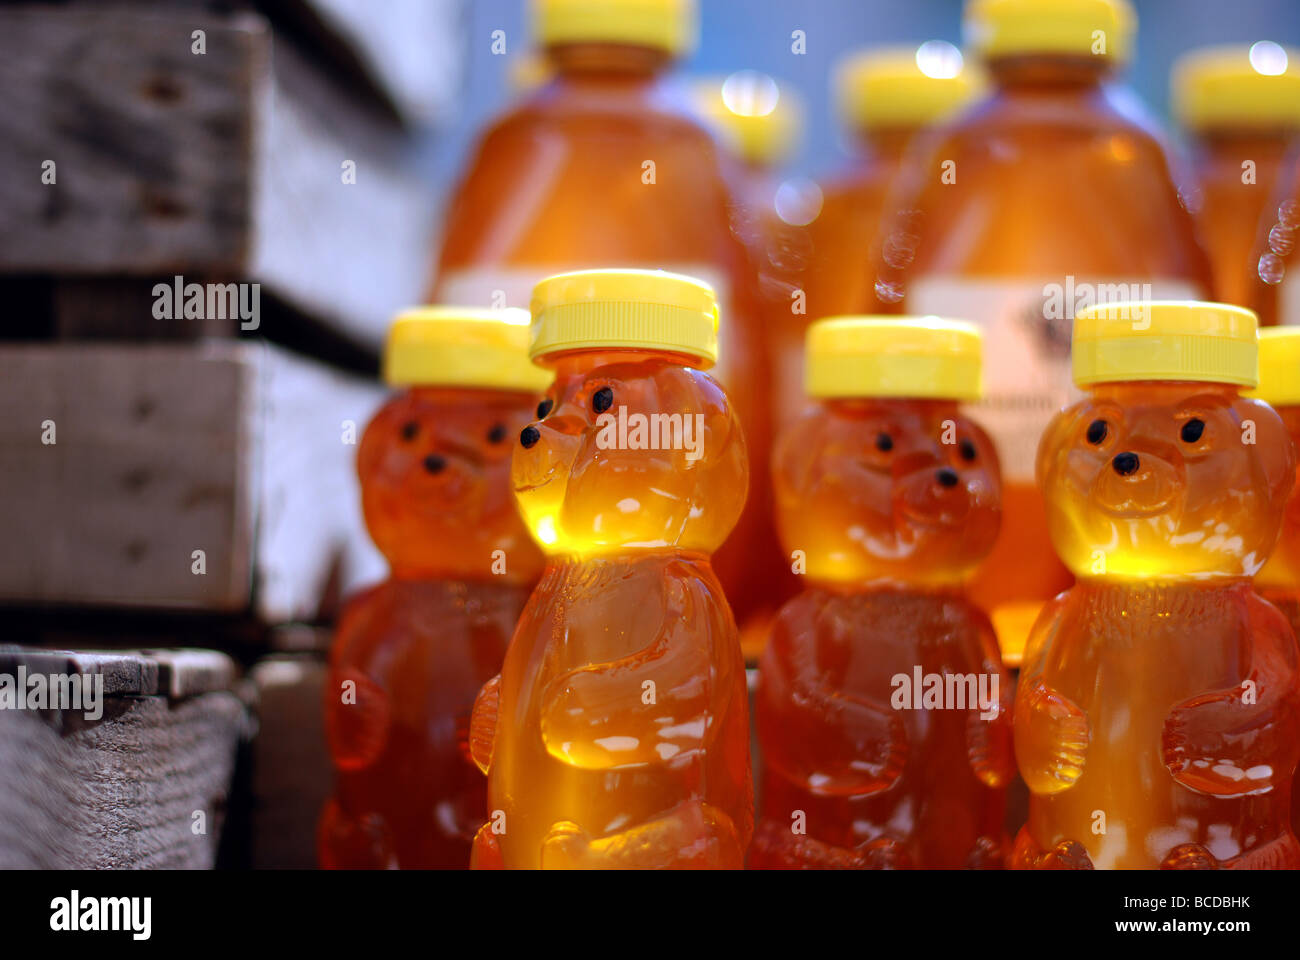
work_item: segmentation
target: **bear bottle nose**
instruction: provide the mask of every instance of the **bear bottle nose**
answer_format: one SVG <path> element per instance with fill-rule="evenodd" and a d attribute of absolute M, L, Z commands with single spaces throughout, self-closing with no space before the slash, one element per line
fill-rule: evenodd
<path fill-rule="evenodd" d="M 1114 456 L 1112 463 L 1114 471 L 1121 476 L 1127 476 L 1132 474 L 1138 470 L 1140 463 L 1138 455 L 1131 452 L 1122 452 Z"/>
<path fill-rule="evenodd" d="M 957 473 L 950 468 L 945 467 L 940 469 L 936 472 L 936 479 L 939 484 L 945 487 L 952 487 L 956 485 L 959 479 Z"/>
<path fill-rule="evenodd" d="M 521 432 L 520 437 L 520 441 L 523 447 L 527 449 L 535 445 L 540 438 L 540 431 L 532 425 L 527 425 Z"/>

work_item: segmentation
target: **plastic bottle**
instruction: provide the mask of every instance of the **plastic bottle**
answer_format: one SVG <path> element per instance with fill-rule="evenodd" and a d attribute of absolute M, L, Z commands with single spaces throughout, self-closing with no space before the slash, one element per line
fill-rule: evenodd
<path fill-rule="evenodd" d="M 761 662 L 757 717 L 764 772 L 760 817 L 750 867 L 1001 867 L 1005 858 L 1004 789 L 1014 772 L 1011 744 L 1011 688 L 988 617 L 965 597 L 961 584 L 995 541 L 1000 518 L 1000 479 L 994 446 L 982 429 L 959 412 L 958 403 L 980 395 L 980 336 L 972 325 L 932 318 L 844 318 L 816 321 L 807 332 L 807 388 L 818 403 L 782 433 L 774 459 L 779 531 L 786 549 L 806 556 L 806 588 L 782 608 Z"/>
<path fill-rule="evenodd" d="M 752 265 L 742 244 L 730 232 L 727 191 L 712 137 L 697 119 L 687 94 L 676 91 L 663 77 L 675 58 L 687 53 L 694 43 L 696 12 L 693 0 L 533 0 L 534 33 L 553 72 L 551 79 L 515 105 L 489 128 L 451 201 L 431 301 L 526 307 L 533 284 L 552 274 L 597 266 L 663 269 L 702 278 L 718 292 L 722 318 L 717 375 L 737 407 L 750 443 L 755 481 L 748 511 L 718 558 L 718 570 L 739 620 L 774 606 L 772 586 L 783 571 L 770 521 L 766 457 L 770 442 L 767 361 L 757 321 L 759 311 Z"/>
<path fill-rule="evenodd" d="M 870 49 L 851 55 L 838 66 L 835 85 L 840 112 L 854 152 L 843 169 L 822 183 L 823 204 L 820 214 L 809 226 L 813 260 L 806 283 L 808 318 L 844 315 L 868 302 L 871 295 L 868 251 L 880 228 L 886 197 L 908 150 L 920 133 L 951 115 L 974 97 L 980 86 L 955 47 L 943 41 L 929 41 L 924 44 Z M 801 398 L 803 363 L 787 360 L 789 396 Z M 804 330 L 798 329 L 794 353 L 801 356 Z"/>
<path fill-rule="evenodd" d="M 693 279 L 654 271 L 579 271 L 540 282 L 533 298 L 532 356 L 555 371 L 555 383 L 516 445 L 512 474 L 520 509 L 549 561 L 518 625 L 499 676 L 486 684 L 475 704 L 470 744 L 475 761 L 488 775 L 488 819 L 475 841 L 475 867 L 740 867 L 752 832 L 746 684 L 735 624 L 709 558 L 740 515 L 747 481 L 746 444 L 725 392 L 704 370 L 716 354 L 717 309 L 711 289 Z"/>
<path fill-rule="evenodd" d="M 1004 520 L 998 544 L 972 583 L 972 595 L 988 606 L 1008 663 L 1014 665 L 1039 607 L 1070 582 L 1049 546 L 1042 500 L 1032 477 L 1037 437 L 1052 414 L 1071 399 L 1068 370 L 1070 322 L 1077 309 L 1095 301 L 1204 297 L 1209 287 L 1208 265 L 1176 190 L 1159 137 L 1126 89 L 1112 85 L 1113 74 L 1132 49 L 1135 19 L 1127 0 L 968 0 L 964 24 L 970 46 L 987 67 L 991 93 L 928 137 L 925 155 L 906 165 L 874 258 L 876 303 L 858 311 L 873 312 L 892 302 L 905 313 L 960 316 L 981 324 L 988 348 L 983 362 L 988 393 L 977 414 L 995 440 L 1004 474 Z"/>
<path fill-rule="evenodd" d="M 1271 404 L 1284 421 L 1295 446 L 1300 450 L 1300 328 L 1273 327 L 1260 330 L 1259 385 L 1250 395 Z M 1300 482 L 1286 509 L 1278 543 L 1269 561 L 1256 577 L 1256 584 L 1262 594 L 1288 617 L 1294 630 L 1300 635 Z"/>
<path fill-rule="evenodd" d="M 1175 115 L 1191 137 L 1193 172 L 1200 192 L 1198 222 L 1201 238 L 1211 262 L 1214 298 L 1220 301 L 1251 307 L 1251 283 L 1257 267 L 1256 242 L 1259 223 L 1275 193 L 1285 159 L 1300 130 L 1300 52 L 1285 49 L 1269 41 L 1254 44 L 1203 48 L 1184 55 L 1175 64 L 1172 81 Z"/>
<path fill-rule="evenodd" d="M 1017 838 L 1012 863 L 1019 868 L 1294 868 L 1300 865 L 1300 845 L 1290 827 L 1290 789 L 1300 747 L 1300 703 L 1296 639 L 1284 616 L 1255 592 L 1251 581 L 1272 550 L 1296 473 L 1296 459 L 1285 424 L 1267 403 L 1240 395 L 1257 382 L 1256 316 L 1229 305 L 1184 302 L 1112 304 L 1079 312 L 1074 327 L 1073 374 L 1086 396 L 1054 417 L 1043 437 L 1038 462 L 1053 544 L 1079 582 L 1044 608 L 1030 639 L 1016 693 L 1014 716 L 1016 761 L 1030 791 L 1029 820 Z"/>
<path fill-rule="evenodd" d="M 338 624 L 324 694 L 325 724 L 336 777 L 334 794 L 323 812 L 318 836 L 321 865 L 336 868 L 466 868 L 474 834 L 483 820 L 485 788 L 463 745 L 473 701 L 483 682 L 498 670 L 517 617 L 543 562 L 514 505 L 509 480 L 510 451 L 518 432 L 531 416 L 550 376 L 527 361 L 527 312 L 422 307 L 399 315 L 390 330 L 385 351 L 385 378 L 398 390 L 375 415 L 362 436 L 358 457 L 363 513 L 372 538 L 391 564 L 391 577 L 348 600 Z"/>
<path fill-rule="evenodd" d="M 701 117 L 723 146 L 723 170 L 733 198 L 732 231 L 744 242 L 756 264 L 761 284 L 769 296 L 782 293 L 787 303 L 790 280 L 802 266 L 802 252 L 794 226 L 783 221 L 777 211 L 778 173 L 799 144 L 803 123 L 803 105 L 792 88 L 759 71 L 741 70 L 724 77 L 702 78 L 692 86 Z M 784 283 L 785 290 L 766 290 Z"/>
<path fill-rule="evenodd" d="M 1250 395 L 1269 403 L 1283 419 L 1296 449 L 1300 454 L 1300 328 L 1274 327 L 1260 330 L 1259 385 Z M 1255 578 L 1256 589 L 1287 618 L 1296 634 L 1300 638 L 1300 474 L 1292 494 L 1283 519 L 1277 546 L 1269 560 Z M 1292 786 L 1293 829 L 1300 829 L 1300 791 Z"/>
<path fill-rule="evenodd" d="M 1300 147 L 1284 166 L 1285 174 L 1276 194 L 1266 210 L 1258 230 L 1256 244 L 1255 274 L 1252 278 L 1251 306 L 1259 314 L 1261 325 L 1300 325 L 1300 243 L 1296 243 L 1300 236 Z"/>

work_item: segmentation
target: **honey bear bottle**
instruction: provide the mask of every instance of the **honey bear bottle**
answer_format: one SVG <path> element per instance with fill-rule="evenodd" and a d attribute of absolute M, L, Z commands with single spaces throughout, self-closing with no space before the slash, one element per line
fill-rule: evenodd
<path fill-rule="evenodd" d="M 750 859 L 750 867 L 996 868 L 1004 864 L 1004 787 L 1014 773 L 1011 744 L 1011 688 L 988 617 L 964 596 L 962 582 L 993 546 L 1000 520 L 1000 476 L 991 440 L 957 406 L 980 393 L 980 335 L 971 325 L 932 318 L 845 318 L 818 320 L 807 330 L 806 383 L 817 404 L 783 432 L 774 455 L 778 527 L 787 553 L 806 562 L 806 588 L 780 610 L 761 663 L 756 717 L 764 770 L 760 818 Z"/>
<path fill-rule="evenodd" d="M 1256 317 L 1242 307 L 1196 302 L 1113 303 L 1079 312 L 1074 325 L 1073 374 L 1086 396 L 1054 417 L 1043 436 L 1037 463 L 1053 543 L 1078 583 L 1046 605 L 1031 634 L 1016 692 L 1014 722 L 1016 758 L 1030 795 L 1028 822 L 1017 837 L 1012 863 L 1017 868 L 1300 868 L 1300 846 L 1289 825 L 1291 784 L 1300 748 L 1300 707 L 1296 639 L 1283 615 L 1254 591 L 1251 581 L 1272 550 L 1296 473 L 1295 454 L 1283 420 L 1265 402 L 1240 395 L 1257 381 Z"/>
<path fill-rule="evenodd" d="M 320 863 L 329 868 L 463 868 L 468 865 L 472 839 L 483 819 L 484 783 L 462 747 L 473 701 L 483 682 L 499 669 L 515 621 L 542 569 L 542 557 L 521 520 L 510 493 L 509 464 L 513 439 L 528 421 L 550 377 L 527 360 L 527 312 L 447 308 L 414 309 L 397 316 L 388 336 L 384 360 L 386 381 L 400 389 L 376 414 L 363 434 L 357 458 L 364 517 L 372 538 L 391 565 L 390 578 L 349 600 L 339 619 L 324 696 L 326 733 L 335 770 L 335 790 L 321 817 L 318 834 Z"/>
<path fill-rule="evenodd" d="M 1283 420 L 1300 456 L 1300 327 L 1273 327 L 1260 330 L 1259 385 L 1250 395 L 1271 404 Z M 1270 558 L 1255 578 L 1256 589 L 1288 619 L 1294 632 L 1300 637 L 1300 473 L 1296 485 L 1288 502 L 1277 546 Z M 1292 830 L 1300 829 L 1300 773 L 1292 791 Z"/>
<path fill-rule="evenodd" d="M 1252 44 L 1207 47 L 1185 54 L 1175 64 L 1171 83 L 1175 116 L 1192 137 L 1193 172 L 1200 190 L 1198 220 L 1200 235 L 1211 262 L 1214 298 L 1224 302 L 1251 307 L 1251 282 L 1257 266 L 1256 238 L 1259 222 L 1273 200 L 1286 155 L 1300 131 L 1300 51 L 1287 50 L 1269 41 Z"/>
<path fill-rule="evenodd" d="M 1282 418 L 1296 448 L 1300 452 L 1300 327 L 1273 327 L 1259 330 L 1259 387 L 1249 395 L 1269 403 Z M 1286 509 L 1277 546 L 1269 560 L 1255 577 L 1257 589 L 1285 614 L 1300 637 L 1300 481 Z"/>
<path fill-rule="evenodd" d="M 986 65 L 990 92 L 925 138 L 925 149 L 902 167 L 873 259 L 875 302 L 854 310 L 961 316 L 982 326 L 987 394 L 977 413 L 997 445 L 1003 474 L 1005 518 L 997 545 L 972 582 L 970 594 L 989 610 L 1009 665 L 1016 663 L 1039 608 L 1071 581 L 1051 549 L 1041 495 L 1034 483 L 1034 449 L 1051 414 L 1072 400 L 1069 384 L 1069 327 L 1077 308 L 1103 300 L 1203 298 L 1209 294 L 1209 263 L 1196 241 L 1193 220 L 1180 201 L 1158 129 L 1145 117 L 1133 93 L 1114 84 L 1115 75 L 1134 47 L 1135 16 L 1128 0 L 966 0 L 964 29 L 971 49 Z"/>
<path fill-rule="evenodd" d="M 753 265 L 744 246 L 730 231 L 728 193 L 714 140 L 693 111 L 688 93 L 676 91 L 664 75 L 696 43 L 696 0 L 531 0 L 533 32 L 552 73 L 549 80 L 517 101 L 488 129 L 449 205 L 431 302 L 527 307 L 533 285 L 549 275 L 596 266 L 660 269 L 701 278 L 714 288 L 720 303 L 719 358 L 713 372 L 734 403 L 748 439 L 755 481 L 748 507 L 715 562 L 739 621 L 770 612 L 778 603 L 771 598 L 783 572 L 771 520 L 766 457 L 770 446 L 768 364 Z"/>
<path fill-rule="evenodd" d="M 706 372 L 716 353 L 717 310 L 711 289 L 691 278 L 653 271 L 594 270 L 549 277 L 533 293 L 532 356 L 555 371 L 555 382 L 516 446 L 511 474 L 521 513 L 548 556 L 546 568 L 519 621 L 499 676 L 486 683 L 475 704 L 470 742 L 474 759 L 488 775 L 488 819 L 475 840 L 474 865 L 481 868 L 741 867 L 752 830 L 746 683 L 735 623 L 709 558 L 741 514 L 747 482 L 745 440 L 727 396 Z"/>

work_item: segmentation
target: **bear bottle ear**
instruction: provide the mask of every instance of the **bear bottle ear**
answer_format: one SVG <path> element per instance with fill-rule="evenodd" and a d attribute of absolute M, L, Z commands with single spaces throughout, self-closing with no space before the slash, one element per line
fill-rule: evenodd
<path fill-rule="evenodd" d="M 1243 400 L 1248 406 L 1242 410 L 1239 420 L 1243 444 L 1247 443 L 1248 429 L 1253 427 L 1248 436 L 1263 469 L 1271 504 L 1280 510 L 1291 495 L 1296 482 L 1296 455 L 1295 446 L 1285 425 L 1276 411 L 1261 401 Z"/>
<path fill-rule="evenodd" d="M 1036 453 L 1035 468 L 1036 482 L 1040 489 L 1046 490 L 1048 479 L 1047 475 L 1063 446 L 1071 442 L 1068 432 L 1070 425 L 1087 413 L 1087 401 L 1083 401 L 1053 415 L 1040 437 Z"/>
<path fill-rule="evenodd" d="M 771 462 L 771 469 L 775 482 L 775 489 L 788 491 L 801 500 L 808 492 L 809 485 L 825 449 L 827 428 L 825 419 L 830 415 L 822 411 L 815 413 L 807 412 L 792 421 L 773 447 Z"/>

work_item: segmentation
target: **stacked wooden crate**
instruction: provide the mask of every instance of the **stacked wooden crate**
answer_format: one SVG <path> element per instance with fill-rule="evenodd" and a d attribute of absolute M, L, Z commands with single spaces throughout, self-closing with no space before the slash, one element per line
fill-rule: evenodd
<path fill-rule="evenodd" d="M 59 737 L 59 722 L 0 711 L 0 754 L 26 775 L 72 778 L 52 786 L 73 805 L 100 805 L 105 784 L 72 780 L 109 762 L 108 781 L 144 783 L 169 761 L 112 772 L 114 734 L 180 723 L 188 710 L 225 790 L 240 738 L 253 734 L 251 784 L 270 790 L 268 803 L 248 810 L 253 847 L 232 857 L 263 866 L 309 866 L 311 821 L 327 780 L 318 713 L 329 624 L 342 593 L 385 572 L 360 523 L 353 465 L 356 441 L 383 393 L 373 378 L 382 335 L 394 310 L 421 298 L 430 262 L 436 193 L 417 165 L 420 147 L 448 114 L 459 75 L 459 0 L 288 0 L 254 2 L 80 0 L 0 6 L 0 269 L 0 612 L 12 666 L 36 650 L 136 649 L 139 677 L 114 692 L 135 706 L 109 720 L 99 739 Z M 10 856 L 16 834 L 49 837 L 61 808 L 18 796 L 9 777 L 0 784 L 0 820 L 16 817 L 0 837 L 0 862 L 78 866 L 75 844 L 51 860 L 29 850 Z M 173 696 L 158 648 L 210 647 L 202 692 Z M 86 865 L 211 864 L 216 847 L 174 847 L 161 859 L 126 843 L 118 855 L 84 847 Z M 147 805 L 158 792 L 142 787 L 132 802 Z M 279 846 L 267 854 L 258 840 L 270 833 Z"/>

